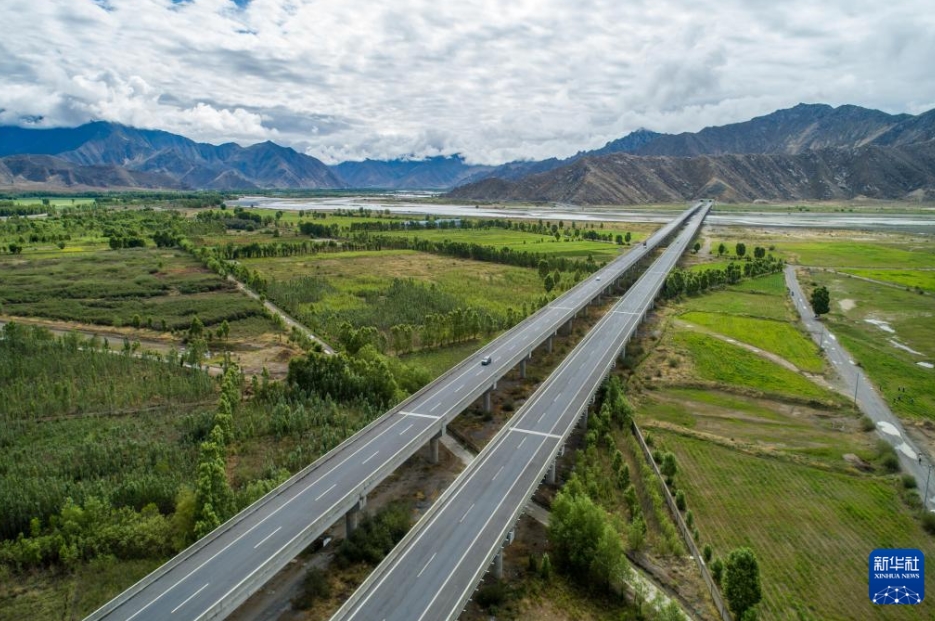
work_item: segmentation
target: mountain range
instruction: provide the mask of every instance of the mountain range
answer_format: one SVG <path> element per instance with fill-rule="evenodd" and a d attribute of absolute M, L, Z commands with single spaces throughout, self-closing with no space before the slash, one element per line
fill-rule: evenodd
<path fill-rule="evenodd" d="M 244 148 L 231 142 L 217 146 L 193 141 L 179 135 L 157 130 L 143 130 L 108 122 L 95 122 L 73 128 L 37 129 L 6 126 L 0 128 L 0 165 L 4 165 L 9 156 L 46 156 L 43 160 L 47 166 L 53 160 L 59 160 L 62 168 L 71 163 L 72 176 L 59 176 L 62 187 L 74 187 L 73 181 L 81 180 L 87 187 L 110 187 L 108 180 L 119 169 L 133 173 L 147 173 L 146 178 L 158 187 L 227 190 L 306 188 L 341 188 L 346 186 L 330 169 L 317 159 L 267 141 Z M 0 184 L 7 183 L 0 176 Z"/>
<path fill-rule="evenodd" d="M 597 149 L 562 159 L 511 162 L 498 166 L 469 165 L 461 156 L 353 162 L 327 166 L 318 159 L 269 142 L 244 147 L 231 143 L 214 146 L 159 130 L 144 130 L 106 122 L 94 122 L 74 128 L 39 129 L 10 126 L 0 127 L 0 189 L 44 189 L 148 188 L 242 190 L 307 188 L 314 189 L 364 188 L 453 190 L 449 196 L 471 200 L 565 201 L 583 203 L 623 203 L 683 200 L 706 194 L 724 200 L 871 197 L 888 198 L 931 197 L 935 192 L 932 144 L 935 139 L 935 110 L 917 116 L 887 113 L 848 105 L 801 104 L 747 121 L 703 130 L 695 133 L 666 134 L 640 129 Z"/>

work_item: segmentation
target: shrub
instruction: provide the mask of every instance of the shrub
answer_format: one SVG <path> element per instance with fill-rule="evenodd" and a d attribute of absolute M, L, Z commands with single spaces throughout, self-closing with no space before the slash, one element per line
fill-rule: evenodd
<path fill-rule="evenodd" d="M 481 587 L 478 591 L 474 599 L 480 607 L 488 611 L 501 605 L 507 600 L 507 588 L 503 583 L 498 581 L 492 584 Z"/>
<path fill-rule="evenodd" d="M 713 552 L 712 548 L 710 544 L 706 544 L 703 549 L 703 553 L 702 553 L 705 563 L 709 563 L 712 557 Z"/>
<path fill-rule="evenodd" d="M 923 528 L 931 535 L 935 535 L 935 513 L 928 511 L 926 511 L 923 515 L 921 520 Z"/>
<path fill-rule="evenodd" d="M 910 474 L 904 474 L 901 478 L 901 483 L 904 489 L 910 490 L 918 487 L 915 477 Z"/>
<path fill-rule="evenodd" d="M 302 610 L 307 610 L 312 607 L 315 601 L 321 599 L 328 599 L 331 595 L 331 587 L 326 574 L 321 568 L 313 567 L 308 570 L 304 578 L 301 589 L 299 593 L 292 601 L 293 606 L 297 609 Z"/>
<path fill-rule="evenodd" d="M 677 508 L 681 511 L 685 511 L 686 507 L 685 493 L 681 490 L 678 490 L 675 495 L 675 500 Z"/>
<path fill-rule="evenodd" d="M 543 554 L 543 555 L 539 570 L 540 576 L 542 579 L 547 581 L 551 579 L 552 569 L 550 558 L 548 553 Z"/>
<path fill-rule="evenodd" d="M 900 468 L 898 457 L 894 454 L 888 454 L 883 457 L 881 461 L 881 465 L 887 473 L 894 473 L 899 472 Z"/>
<path fill-rule="evenodd" d="M 711 564 L 710 568 L 711 570 L 712 577 L 717 584 L 720 585 L 722 580 L 723 572 L 723 562 L 720 558 L 716 558 Z"/>

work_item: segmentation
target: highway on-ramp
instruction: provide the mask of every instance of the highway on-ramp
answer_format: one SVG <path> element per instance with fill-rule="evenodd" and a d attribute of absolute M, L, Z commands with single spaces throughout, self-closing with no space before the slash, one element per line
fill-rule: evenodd
<path fill-rule="evenodd" d="M 509 370 L 529 357 L 531 352 L 600 295 L 674 233 L 693 214 L 710 202 L 699 201 L 640 245 L 634 247 L 501 336 L 372 423 L 88 617 L 88 621 L 104 619 L 117 621 L 200 620 L 224 618 L 343 515 L 365 503 L 366 494 L 425 444 L 444 431 L 445 425 L 489 389 Z M 479 363 L 486 355 L 492 360 L 487 366 Z"/>
<path fill-rule="evenodd" d="M 450 487 L 331 620 L 336 621 L 437 621 L 457 618 L 567 438 L 628 341 L 652 305 L 667 276 L 698 230 L 707 212 L 707 206 L 691 218 L 676 240 L 595 326 L 511 420 Z"/>

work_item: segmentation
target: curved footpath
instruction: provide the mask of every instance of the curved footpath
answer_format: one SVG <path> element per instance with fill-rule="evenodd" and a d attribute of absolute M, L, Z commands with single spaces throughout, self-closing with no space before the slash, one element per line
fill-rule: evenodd
<path fill-rule="evenodd" d="M 921 453 L 909 437 L 902 425 L 873 387 L 870 380 L 832 333 L 816 318 L 799 285 L 794 266 L 786 265 L 785 270 L 785 280 L 794 304 L 803 322 L 816 344 L 822 344 L 824 352 L 861 411 L 875 423 L 879 435 L 896 449 L 902 471 L 915 477 L 920 495 L 924 494 L 927 479 L 930 469 L 935 471 L 935 466 L 929 456 Z M 935 511 L 935 476 L 929 485 L 929 497 L 923 499 L 927 510 Z M 822 339 L 822 332 L 827 333 L 827 338 Z"/>

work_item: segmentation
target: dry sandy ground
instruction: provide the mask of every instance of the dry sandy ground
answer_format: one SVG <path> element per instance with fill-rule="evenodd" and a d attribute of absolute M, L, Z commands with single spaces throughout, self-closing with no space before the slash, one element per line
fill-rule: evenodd
<path fill-rule="evenodd" d="M 139 343 L 142 350 L 155 352 L 164 355 L 174 348 L 180 352 L 185 346 L 182 340 L 167 334 L 129 328 L 118 328 L 79 323 L 30 318 L 3 316 L 0 320 L 0 325 L 13 320 L 18 324 L 40 326 L 48 329 L 58 337 L 73 332 L 89 338 L 94 336 L 107 339 L 112 350 L 122 351 L 124 339 Z M 272 334 L 266 334 L 254 339 L 232 339 L 224 343 L 224 347 L 230 351 L 233 361 L 237 363 L 248 378 L 253 375 L 260 376 L 265 367 L 272 379 L 284 379 L 288 371 L 288 361 L 303 352 L 285 339 Z M 209 362 L 206 366 L 211 374 L 216 375 L 220 373 L 220 366 Z"/>

